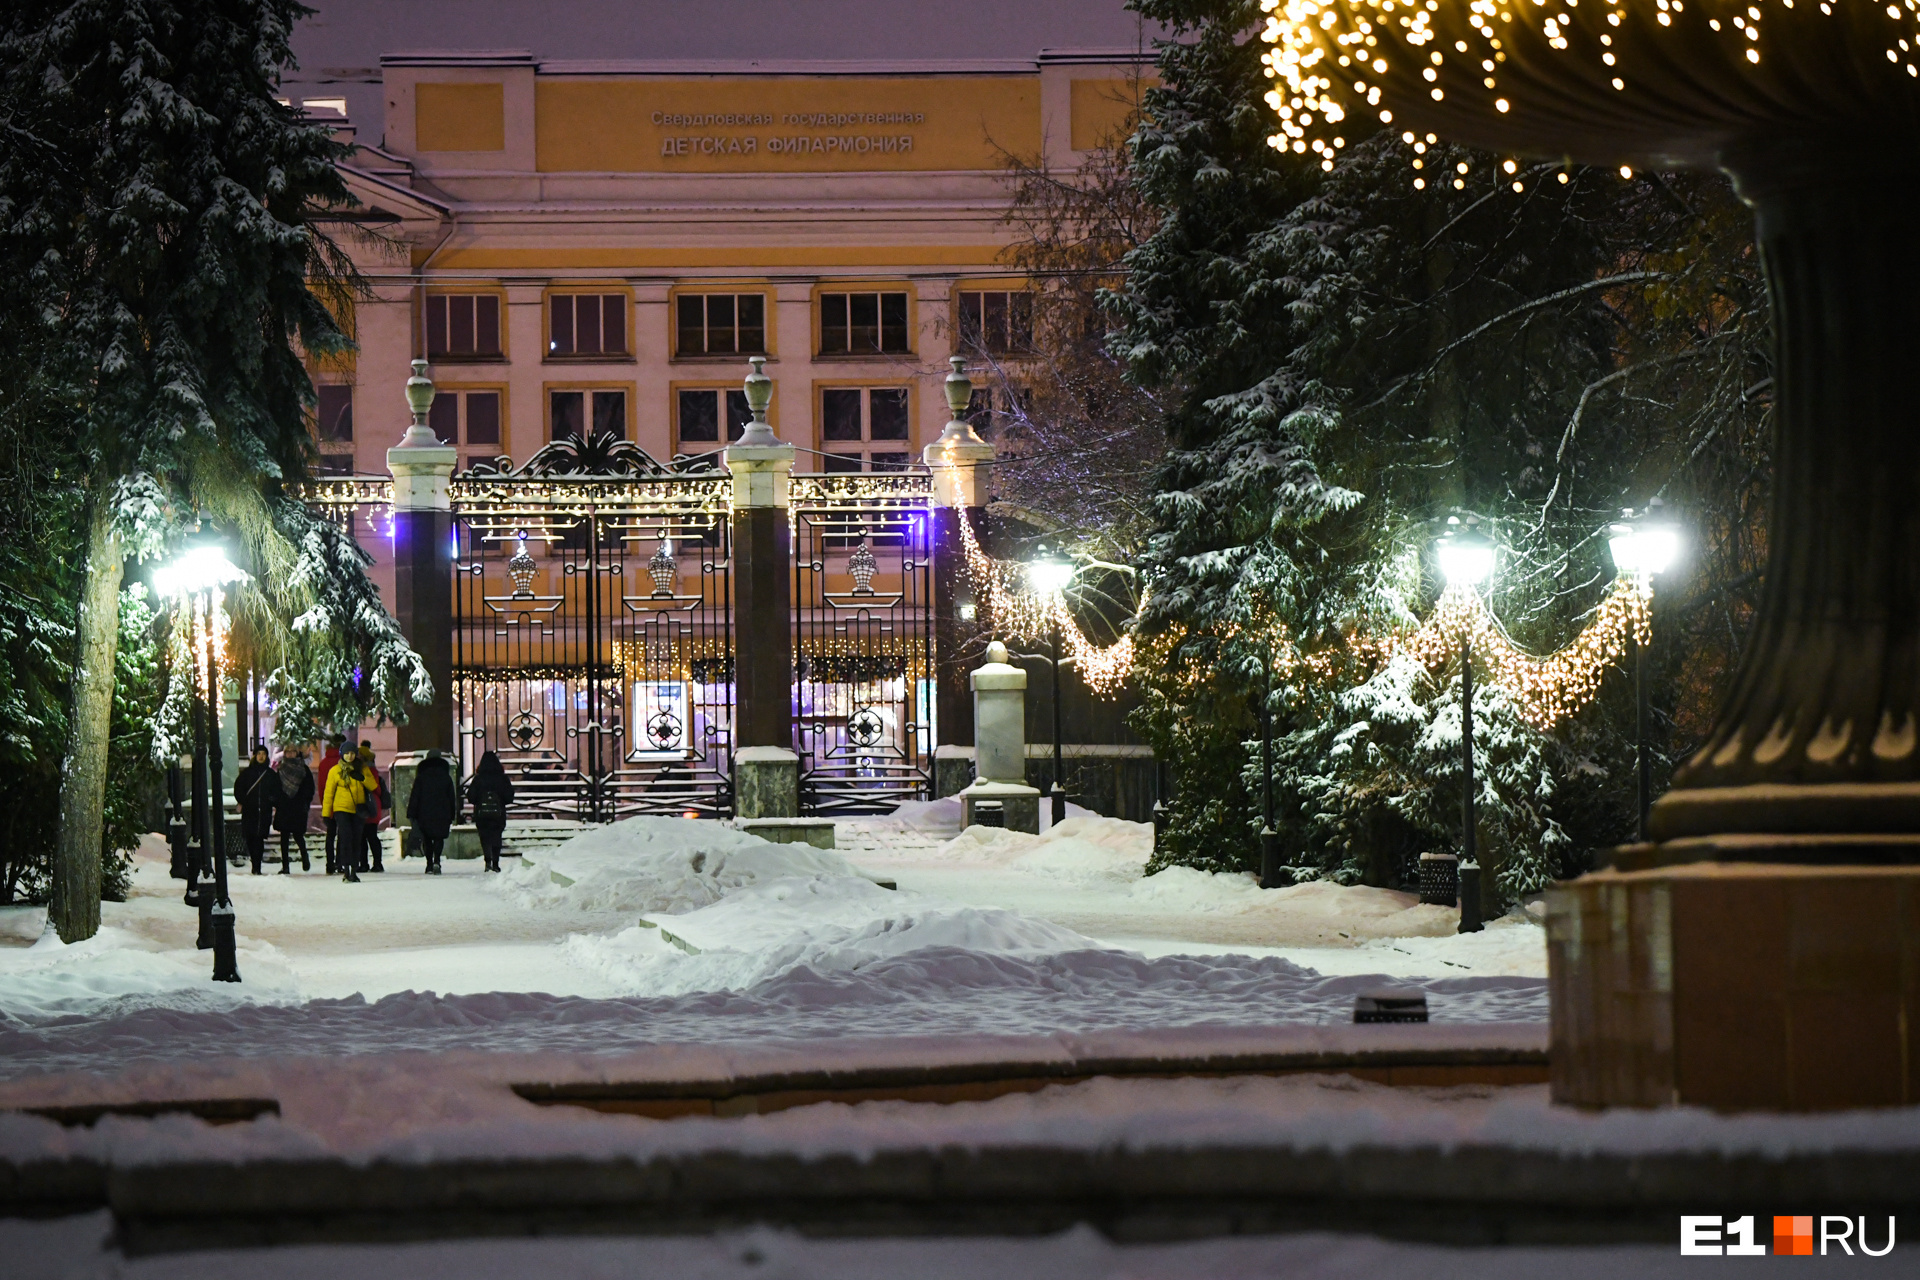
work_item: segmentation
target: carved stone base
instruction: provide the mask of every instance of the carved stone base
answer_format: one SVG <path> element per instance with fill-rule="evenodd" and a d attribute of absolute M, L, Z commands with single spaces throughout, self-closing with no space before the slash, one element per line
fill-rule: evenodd
<path fill-rule="evenodd" d="M 1645 870 L 1596 872 L 1548 891 L 1552 1093 L 1556 1102 L 1590 1106 L 1698 1105 L 1720 1109 L 1818 1110 L 1911 1104 L 1920 1099 L 1920 866 L 1826 866 L 1704 862 Z"/>

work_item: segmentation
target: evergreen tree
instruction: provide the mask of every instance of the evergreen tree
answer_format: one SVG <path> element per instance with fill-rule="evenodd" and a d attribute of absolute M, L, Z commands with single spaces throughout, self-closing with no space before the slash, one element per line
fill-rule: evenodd
<path fill-rule="evenodd" d="M 291 63 L 288 33 L 302 10 L 293 0 L 15 0 L 0 20 L 0 382 L 0 405 L 16 435 L 57 422 L 66 454 L 60 472 L 76 491 L 78 605 L 74 627 L 49 915 L 64 940 L 88 937 L 97 929 L 125 562 L 158 554 L 168 533 L 203 507 L 240 533 L 263 587 L 262 615 L 285 629 L 300 594 L 274 576 L 318 538 L 312 518 L 277 495 L 311 466 L 304 411 L 313 394 L 298 351 L 336 354 L 349 344 L 336 321 L 353 285 L 345 261 L 312 224 L 348 199 L 335 165 L 343 146 L 274 98 L 277 74 Z M 355 597 L 347 614 L 318 620 L 391 650 L 391 621 L 358 571 L 340 590 Z M 393 711 L 425 678 L 403 647 L 361 678 L 390 684 L 362 695 Z"/>
<path fill-rule="evenodd" d="M 1357 124 L 1337 164 L 1272 150 L 1260 44 L 1239 38 L 1259 21 L 1259 5 L 1238 0 L 1140 0 L 1139 9 L 1175 32 L 1134 144 L 1136 179 L 1163 217 L 1111 304 L 1132 377 L 1168 392 L 1173 451 L 1158 475 L 1142 631 L 1151 642 L 1142 726 L 1170 761 L 1179 789 L 1162 859 L 1225 868 L 1251 865 L 1258 827 L 1258 728 L 1263 712 L 1276 724 L 1281 838 L 1296 874 L 1393 882 L 1416 853 L 1458 843 L 1459 772 L 1458 670 L 1432 672 L 1354 641 L 1410 627 L 1439 591 L 1424 551 L 1449 513 L 1486 519 L 1505 561 L 1491 604 L 1519 641 L 1538 652 L 1557 648 L 1579 629 L 1613 577 L 1603 541 L 1607 521 L 1656 492 L 1683 499 L 1704 544 L 1689 581 L 1663 596 L 1655 634 L 1665 668 L 1725 666 L 1725 638 L 1705 644 L 1701 619 L 1757 568 L 1748 533 L 1727 531 L 1753 510 L 1766 406 L 1763 297 L 1743 220 L 1720 180 L 1644 178 L 1513 162 Z M 1580 720 L 1542 733 L 1494 686 L 1476 701 L 1475 737 L 1483 746 L 1480 801 L 1491 898 L 1509 901 L 1631 833 L 1630 713 L 1617 687 Z M 1319 659 L 1268 679 L 1275 651 L 1292 645 Z M 1685 691 L 1667 684 L 1658 700 L 1672 711 Z"/>

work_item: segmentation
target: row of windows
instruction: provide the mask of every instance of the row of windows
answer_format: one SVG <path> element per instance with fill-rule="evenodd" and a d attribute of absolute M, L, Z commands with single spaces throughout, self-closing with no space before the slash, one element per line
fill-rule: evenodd
<path fill-rule="evenodd" d="M 822 292 L 818 299 L 819 356 L 906 355 L 913 353 L 906 292 Z M 675 299 L 674 353 L 677 358 L 767 354 L 767 297 L 758 293 L 679 294 Z M 547 354 L 559 358 L 620 357 L 632 355 L 627 323 L 628 301 L 625 294 L 569 293 L 549 296 L 547 307 Z M 430 360 L 497 359 L 503 356 L 500 295 L 493 293 L 461 294 L 435 293 L 426 299 L 426 346 Z M 1022 354 L 1033 349 L 1032 294 L 1016 290 L 961 291 L 955 295 L 960 339 L 964 349 L 999 355 Z"/>
<path fill-rule="evenodd" d="M 885 447 L 871 453 L 846 446 L 910 441 L 910 392 L 905 386 L 824 388 L 818 391 L 820 440 L 830 455 L 825 470 L 859 470 L 863 456 L 878 469 L 907 465 L 909 452 Z M 721 444 L 723 423 L 726 441 L 738 441 L 751 417 L 743 390 L 727 388 L 679 388 L 673 399 L 676 452 L 701 452 Z M 428 413 L 428 423 L 441 442 L 454 445 L 499 447 L 503 442 L 502 392 L 494 389 L 471 390 L 452 388 L 438 392 Z M 591 436 L 607 432 L 630 437 L 626 389 L 556 389 L 548 394 L 548 439 L 578 436 L 589 423 Z M 353 388 L 348 384 L 319 385 L 316 432 L 323 445 L 353 442 Z M 991 401 L 984 389 L 975 393 L 973 416 L 990 417 Z"/>

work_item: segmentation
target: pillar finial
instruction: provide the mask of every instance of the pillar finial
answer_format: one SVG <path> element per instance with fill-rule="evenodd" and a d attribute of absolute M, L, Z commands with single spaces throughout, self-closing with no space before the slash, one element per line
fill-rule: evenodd
<path fill-rule="evenodd" d="M 751 418 L 737 444 L 749 447 L 773 446 L 782 443 L 774 433 L 767 419 L 767 412 L 772 399 L 773 380 L 764 373 L 765 356 L 754 356 L 749 359 L 750 371 L 744 380 L 744 390 Z"/>

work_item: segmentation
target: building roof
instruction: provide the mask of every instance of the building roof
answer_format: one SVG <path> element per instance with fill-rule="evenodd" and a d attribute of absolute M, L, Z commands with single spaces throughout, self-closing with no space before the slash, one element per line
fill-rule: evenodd
<path fill-rule="evenodd" d="M 376 141 L 383 112 L 379 89 L 382 60 L 446 59 L 533 62 L 563 73 L 652 72 L 682 69 L 692 74 L 843 74 L 876 71 L 1002 70 L 1054 61 L 1115 60 L 1150 52 L 1155 31 L 1117 0 L 976 0 L 963 7 L 926 0 L 532 0 L 306 0 L 317 12 L 296 27 L 293 44 L 301 66 L 282 85 L 290 99 L 343 98 L 366 141 Z"/>

